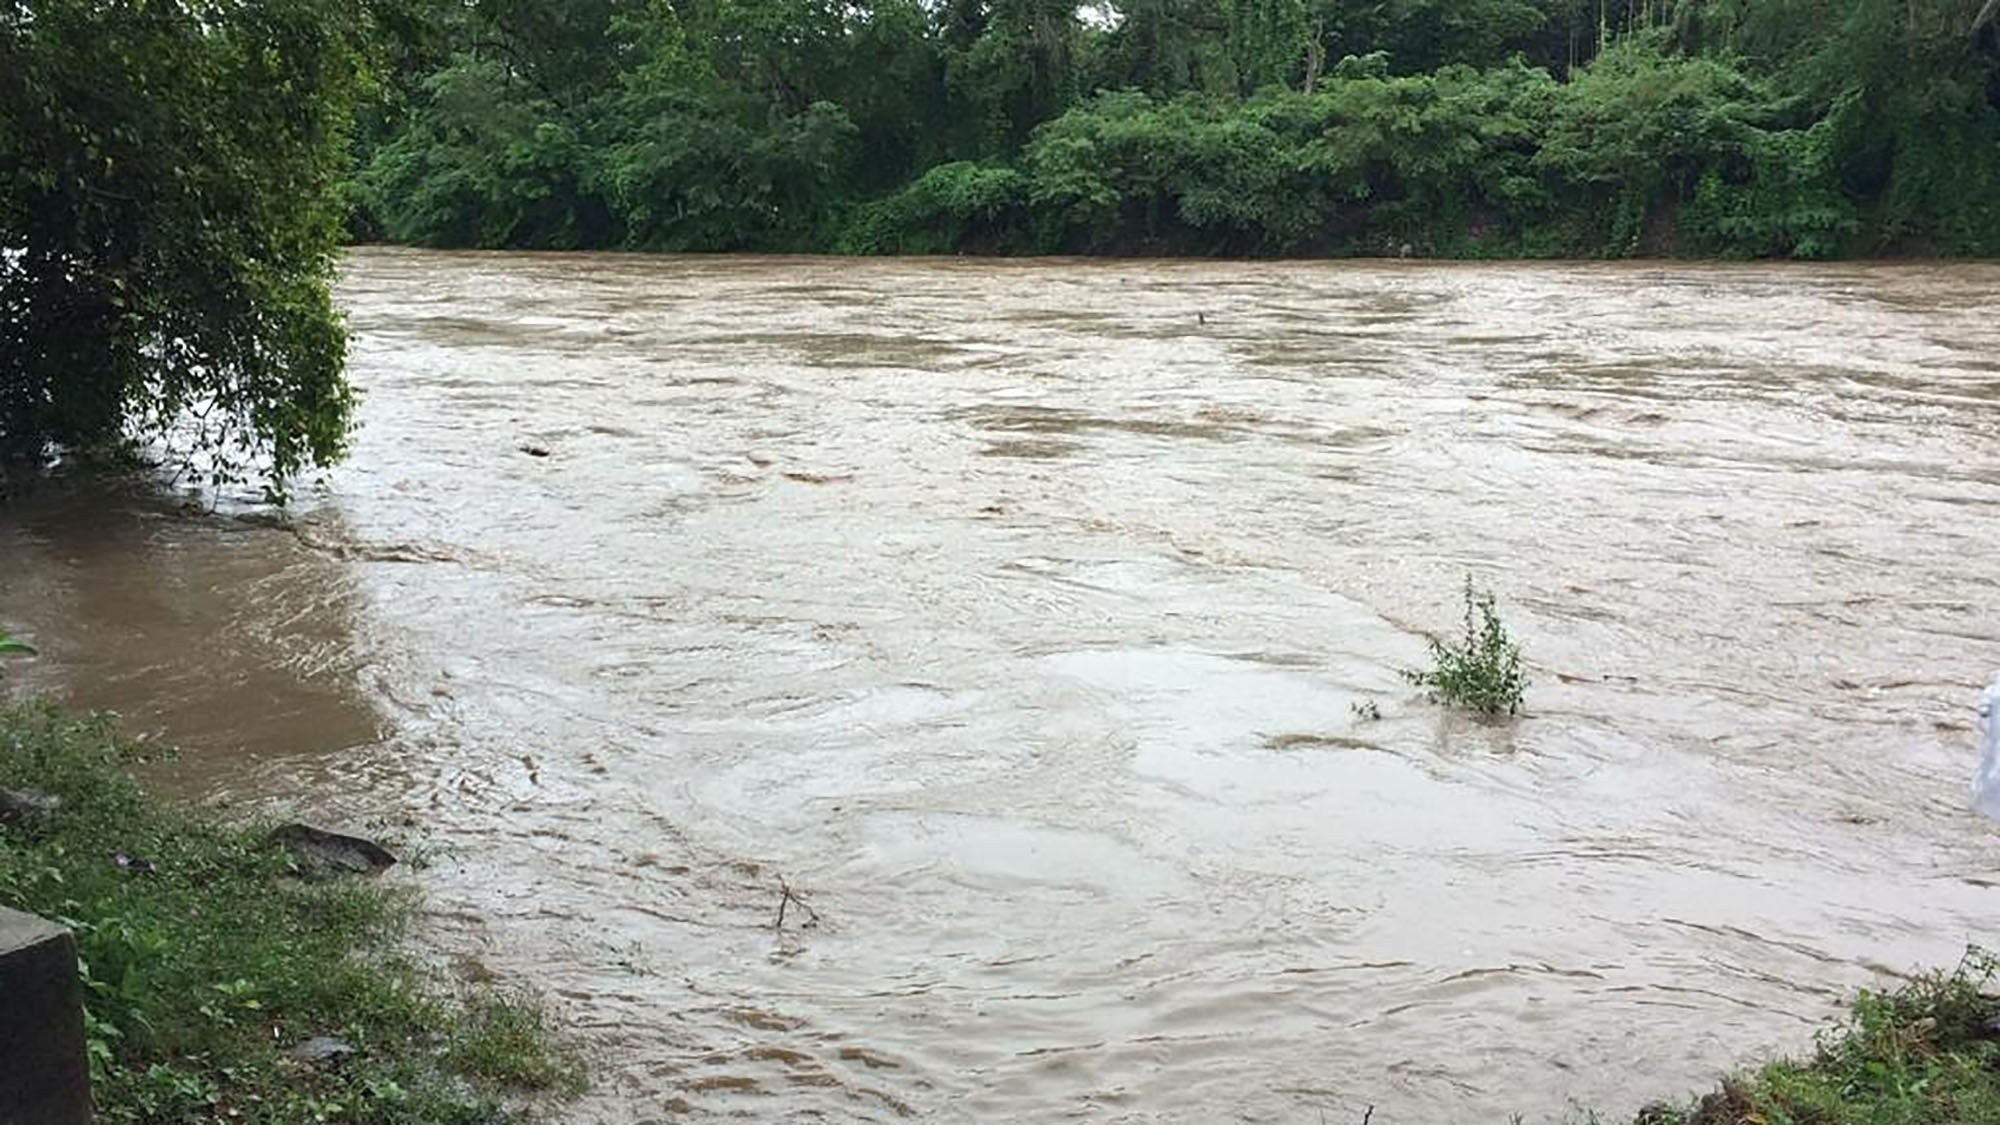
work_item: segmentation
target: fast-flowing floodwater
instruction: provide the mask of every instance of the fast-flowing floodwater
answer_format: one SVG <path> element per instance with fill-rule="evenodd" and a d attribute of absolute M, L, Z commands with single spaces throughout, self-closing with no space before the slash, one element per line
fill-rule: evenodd
<path fill-rule="evenodd" d="M 1848 990 L 2000 932 L 2000 830 L 1964 810 L 1974 699 L 2000 654 L 2000 268 L 874 261 L 451 255 L 364 250 L 341 284 L 363 403 L 352 457 L 279 524 L 252 511 L 190 516 L 153 503 L 46 488 L 0 520 L 0 613 L 46 649 L 25 676 L 189 747 L 167 781 L 202 799 L 396 829 L 425 845 L 433 946 L 461 974 L 533 982 L 591 1046 L 600 1080 L 572 1120 L 1301 1121 L 1497 1121 L 1687 1094 L 1733 1063 L 1806 1045 Z M 1495 591 L 1532 664 L 1528 713 L 1498 727 L 1444 715 L 1398 680 L 1456 615 L 1466 574 Z"/>

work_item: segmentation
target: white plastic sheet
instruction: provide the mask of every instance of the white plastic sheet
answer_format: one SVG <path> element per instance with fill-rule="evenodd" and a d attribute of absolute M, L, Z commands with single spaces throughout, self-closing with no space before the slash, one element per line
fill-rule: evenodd
<path fill-rule="evenodd" d="M 1994 683 L 1987 688 L 1980 702 L 1978 726 L 1981 749 L 1981 759 L 1971 787 L 1972 806 L 1990 818 L 2000 821 L 2000 677 L 1996 677 Z"/>

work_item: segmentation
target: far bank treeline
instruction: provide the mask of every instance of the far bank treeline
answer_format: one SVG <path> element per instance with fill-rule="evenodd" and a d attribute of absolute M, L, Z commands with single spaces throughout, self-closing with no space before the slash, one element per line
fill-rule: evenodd
<path fill-rule="evenodd" d="M 350 196 L 353 238 L 441 246 L 877 252 L 1274 254 L 1859 256 L 2000 254 L 2000 0 L 1130 0 L 1080 9 L 1063 0 L 417 0 L 412 33 L 395 49 L 375 107 L 362 115 Z"/>

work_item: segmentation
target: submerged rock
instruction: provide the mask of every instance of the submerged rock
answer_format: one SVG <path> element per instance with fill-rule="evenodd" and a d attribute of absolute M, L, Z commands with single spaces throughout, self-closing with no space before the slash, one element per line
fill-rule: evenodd
<path fill-rule="evenodd" d="M 269 839 L 288 848 L 307 865 L 335 871 L 374 875 L 395 864 L 396 857 L 374 841 L 359 837 L 330 832 L 301 823 L 289 823 L 274 829 Z"/>

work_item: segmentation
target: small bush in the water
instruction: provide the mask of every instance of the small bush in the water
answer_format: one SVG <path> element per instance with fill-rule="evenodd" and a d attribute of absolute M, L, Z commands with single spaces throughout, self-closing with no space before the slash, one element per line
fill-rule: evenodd
<path fill-rule="evenodd" d="M 1408 670 L 1402 673 L 1409 682 L 1425 689 L 1433 701 L 1490 715 L 1513 714 L 1520 709 L 1527 685 L 1517 644 L 1512 640 L 1498 616 L 1493 595 L 1476 591 L 1468 574 L 1464 590 L 1464 634 L 1462 642 L 1453 643 L 1433 638 L 1430 642 L 1433 665 L 1428 671 Z"/>

